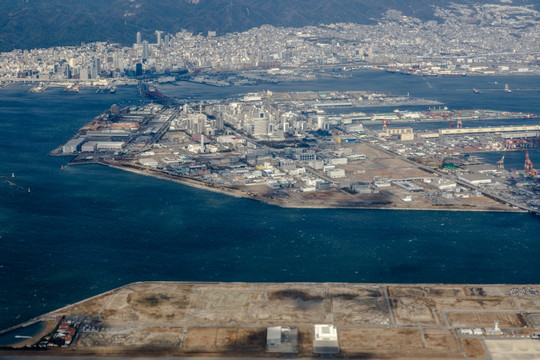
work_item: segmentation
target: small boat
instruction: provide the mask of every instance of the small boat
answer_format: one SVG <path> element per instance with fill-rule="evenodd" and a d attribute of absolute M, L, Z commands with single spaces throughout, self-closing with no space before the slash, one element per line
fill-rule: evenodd
<path fill-rule="evenodd" d="M 64 89 L 63 92 L 66 93 L 78 93 L 80 88 L 80 85 L 70 85 Z"/>
<path fill-rule="evenodd" d="M 481 91 L 475 88 L 473 88 L 473 92 L 476 94 L 479 94 L 480 92 Z"/>
<path fill-rule="evenodd" d="M 508 84 L 505 84 L 505 86 L 504 91 L 508 93 L 510 93 L 513 91 L 509 88 Z"/>

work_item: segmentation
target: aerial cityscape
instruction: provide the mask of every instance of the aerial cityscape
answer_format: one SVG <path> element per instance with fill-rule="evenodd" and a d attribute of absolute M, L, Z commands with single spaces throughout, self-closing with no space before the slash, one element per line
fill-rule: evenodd
<path fill-rule="evenodd" d="M 162 9 L 148 10 L 147 0 L 133 0 L 115 6 L 131 30 L 115 30 L 94 41 L 93 29 L 64 41 L 71 14 L 62 15 L 67 21 L 40 43 L 21 45 L 5 32 L 0 38 L 0 128 L 0 191 L 0 275 L 6 286 L 0 290 L 0 357 L 65 356 L 104 356 L 362 358 L 530 359 L 540 356 L 540 290 L 536 268 L 540 222 L 540 32 L 540 8 L 526 0 L 460 1 L 410 5 L 365 5 L 362 0 L 349 0 L 347 7 L 359 17 L 355 23 L 337 6 L 319 19 L 308 10 L 296 21 L 271 19 L 264 2 L 257 0 L 210 6 L 206 0 L 187 0 L 168 8 L 210 16 L 222 5 L 226 21 L 196 24 L 191 19 L 182 27 L 171 26 L 166 18 L 158 25 L 134 27 L 131 22 L 146 12 L 162 17 Z M 13 4 L 8 10 L 9 26 L 24 22 L 38 8 Z M 299 1 L 274 5 L 276 14 L 294 13 Z M 379 15 L 363 19 L 356 6 Z"/>

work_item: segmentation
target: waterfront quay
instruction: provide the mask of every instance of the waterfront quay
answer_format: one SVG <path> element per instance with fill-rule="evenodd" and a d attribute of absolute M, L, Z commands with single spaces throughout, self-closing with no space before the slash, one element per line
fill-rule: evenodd
<path fill-rule="evenodd" d="M 534 121 L 536 114 L 483 110 L 451 110 L 440 106 L 421 111 L 395 111 L 387 113 L 352 113 L 348 110 L 366 102 L 385 105 L 415 103 L 420 99 L 363 91 L 320 91 L 275 93 L 267 91 L 247 94 L 233 98 L 178 105 L 151 103 L 123 108 L 114 105 L 87 124 L 68 142 L 54 150 L 51 154 L 74 157 L 70 164 L 98 163 L 241 197 L 246 197 L 285 207 L 315 207 L 462 210 L 475 211 L 535 211 L 539 210 L 538 181 L 533 165 L 523 172 L 507 172 L 502 162 L 498 167 L 490 166 L 466 154 L 476 151 L 495 151 L 533 148 L 539 144 L 539 125 L 483 127 L 469 125 L 476 120 Z M 421 129 L 423 123 L 441 123 L 438 131 Z M 447 129 L 447 122 L 455 123 L 455 128 Z"/>
<path fill-rule="evenodd" d="M 36 345 L 20 348 L 16 351 L 5 346 L 0 355 L 95 356 L 159 356 L 182 357 L 201 356 L 224 357 L 269 357 L 314 358 L 329 353 L 338 358 L 418 359 L 423 358 L 460 359 L 465 358 L 498 359 L 518 359 L 540 353 L 540 341 L 535 339 L 540 328 L 540 287 L 536 285 L 474 285 L 311 283 L 237 283 L 139 282 L 122 287 L 38 317 L 34 321 L 56 321 L 56 326 L 49 335 L 40 335 L 33 339 Z M 323 351 L 317 333 L 322 325 L 335 330 Z M 73 340 L 66 341 L 70 333 L 76 334 Z M 277 328 L 278 338 L 272 338 Z"/>

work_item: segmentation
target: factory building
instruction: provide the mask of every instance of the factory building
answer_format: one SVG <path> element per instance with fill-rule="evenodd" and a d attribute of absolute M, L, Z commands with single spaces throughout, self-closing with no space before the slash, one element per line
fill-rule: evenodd
<path fill-rule="evenodd" d="M 345 174 L 345 170 L 341 169 L 332 169 L 328 171 L 327 174 L 330 178 L 340 178 L 345 177 L 346 173 Z"/>
<path fill-rule="evenodd" d="M 144 166 L 149 167 L 155 168 L 159 165 L 158 161 L 153 158 L 141 158 L 140 160 L 139 158 L 139 163 Z"/>
<path fill-rule="evenodd" d="M 351 184 L 351 186 L 350 187 L 353 192 L 363 194 L 369 194 L 373 192 L 372 188 L 371 187 L 371 183 L 367 182 L 358 182 Z"/>
<path fill-rule="evenodd" d="M 84 138 L 75 138 L 77 139 L 72 139 L 62 146 L 62 152 L 65 153 L 74 153 L 80 150 L 80 146 L 81 144 L 84 140 Z"/>
<path fill-rule="evenodd" d="M 455 190 L 457 185 L 455 182 L 449 179 L 442 178 L 438 178 L 434 180 L 433 184 L 440 190 L 447 191 L 451 190 Z"/>
<path fill-rule="evenodd" d="M 390 136 L 397 135 L 400 141 L 410 141 L 414 140 L 414 134 L 413 129 L 409 127 L 401 128 L 390 128 L 386 127 L 383 132 L 379 133 L 379 137 L 386 137 Z"/>
<path fill-rule="evenodd" d="M 81 151 L 84 152 L 94 152 L 97 148 L 97 141 L 91 141 L 84 143 L 81 148 Z"/>
<path fill-rule="evenodd" d="M 333 325 L 320 324 L 314 325 L 313 334 L 313 352 L 316 354 L 335 354 L 339 352 L 338 336 L 336 327 Z"/>
<path fill-rule="evenodd" d="M 97 149 L 100 150 L 120 150 L 124 147 L 125 143 L 121 141 L 101 141 L 97 142 Z"/>
<path fill-rule="evenodd" d="M 285 326 L 275 326 L 267 328 L 267 340 L 266 351 L 272 353 L 288 353 L 290 354 L 298 352 L 298 329 Z"/>
<path fill-rule="evenodd" d="M 467 183 L 474 185 L 488 184 L 492 182 L 490 178 L 484 175 L 478 174 L 460 174 L 462 175 L 458 175 L 458 179 Z"/>

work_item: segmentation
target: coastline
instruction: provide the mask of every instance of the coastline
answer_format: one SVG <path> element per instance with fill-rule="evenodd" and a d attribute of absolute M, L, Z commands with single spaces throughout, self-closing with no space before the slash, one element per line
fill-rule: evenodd
<path fill-rule="evenodd" d="M 434 358 L 441 359 L 488 358 L 489 342 L 525 344 L 536 340 L 531 336 L 540 326 L 537 318 L 529 316 L 539 310 L 540 285 L 531 284 L 428 283 L 318 282 L 226 282 L 162 281 L 156 280 L 129 283 L 79 302 L 52 311 L 37 318 L 62 317 L 63 321 L 85 317 L 78 327 L 77 341 L 67 346 L 17 349 L 0 349 L 1 357 L 38 356 L 66 358 L 79 357 L 100 359 L 115 358 L 247 358 L 286 358 L 308 359 L 319 357 L 312 339 L 315 324 L 331 323 L 339 334 L 339 358 L 416 359 Z M 297 347 L 292 352 L 267 350 L 267 329 L 277 325 L 297 329 Z M 87 324 L 98 324 L 98 331 L 81 330 Z M 479 329 L 474 334 L 466 329 Z"/>
<path fill-rule="evenodd" d="M 449 211 L 472 212 L 520 213 L 527 213 L 524 210 L 514 209 L 501 210 L 495 209 L 462 208 L 457 208 L 448 206 L 433 208 L 419 207 L 413 208 L 409 207 L 373 206 L 339 206 L 312 204 L 307 204 L 283 201 L 279 200 L 266 198 L 262 196 L 248 193 L 238 189 L 219 187 L 192 179 L 172 175 L 156 170 L 140 167 L 134 164 L 130 164 L 130 166 L 108 162 L 98 161 L 97 164 L 124 171 L 126 171 L 140 175 L 147 176 L 182 184 L 203 190 L 210 191 L 238 198 L 244 198 L 283 208 L 298 209 L 340 209 L 363 210 L 374 210 L 427 211 Z"/>

